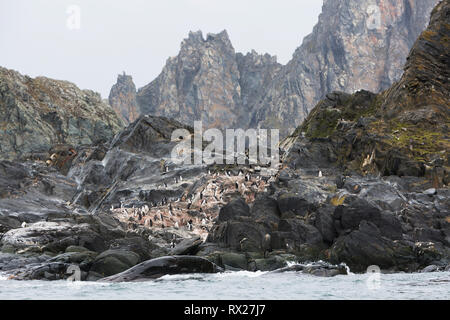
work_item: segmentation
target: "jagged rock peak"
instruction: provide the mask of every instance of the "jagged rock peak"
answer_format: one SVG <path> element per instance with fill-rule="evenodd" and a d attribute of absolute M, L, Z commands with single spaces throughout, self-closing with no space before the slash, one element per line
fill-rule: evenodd
<path fill-rule="evenodd" d="M 255 107 L 257 111 L 253 125 L 260 125 L 264 127 L 294 128 L 300 124 L 317 102 L 324 98 L 327 93 L 333 91 L 340 91 L 351 93 L 361 89 L 378 92 L 387 88 L 401 77 L 402 69 L 410 49 L 419 35 L 425 28 L 429 20 L 430 12 L 439 0 L 345 0 L 341 1 L 327 0 L 324 4 L 317 24 L 310 35 L 304 38 L 302 45 L 296 50 L 291 61 L 284 68 L 267 89 L 261 103 Z"/>
<path fill-rule="evenodd" d="M 218 33 L 207 33 L 206 38 L 207 39 L 205 39 L 201 30 L 195 31 L 197 32 L 190 31 L 187 38 L 184 39 L 181 44 L 181 47 L 188 44 L 195 45 L 193 44 L 215 43 L 222 42 L 225 46 L 233 48 L 232 44 L 229 38 L 228 34 L 226 30 L 224 30 Z"/>
<path fill-rule="evenodd" d="M 130 123 L 137 119 L 139 112 L 136 100 L 136 88 L 131 75 L 127 75 L 124 71 L 123 74 L 119 74 L 116 82 L 111 89 L 109 96 L 109 103 L 122 120 L 126 123 Z"/>
<path fill-rule="evenodd" d="M 274 58 L 268 55 L 258 55 L 255 51 L 247 55 L 236 54 L 225 30 L 217 34 L 208 34 L 205 40 L 201 31 L 190 32 L 188 38 L 183 40 L 179 54 L 175 57 L 168 59 L 160 75 L 148 85 L 138 90 L 137 99 L 142 114 L 148 114 L 169 117 L 190 125 L 197 120 L 202 120 L 206 127 L 231 128 L 248 126 L 249 118 L 249 111 L 262 90 L 262 86 L 267 86 L 279 69 L 279 65 Z"/>
<path fill-rule="evenodd" d="M 250 52 L 248 52 L 244 55 L 241 53 L 237 53 L 238 58 L 242 58 L 244 57 L 247 61 L 251 62 L 255 65 L 270 64 L 276 64 L 277 62 L 277 56 L 268 54 L 269 53 L 261 54 L 257 53 L 253 48 Z"/>

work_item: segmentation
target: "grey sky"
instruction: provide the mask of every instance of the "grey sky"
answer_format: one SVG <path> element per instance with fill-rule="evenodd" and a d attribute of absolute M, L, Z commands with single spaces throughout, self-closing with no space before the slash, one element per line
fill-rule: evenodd
<path fill-rule="evenodd" d="M 278 57 L 278 61 L 284 64 L 290 59 L 296 47 L 300 45 L 304 36 L 311 32 L 321 11 L 322 0 L 119 0 L 0 0 L 0 66 L 13 69 L 33 77 L 41 75 L 73 82 L 83 89 L 90 89 L 100 92 L 105 99 L 119 72 L 125 71 L 132 75 L 137 88 L 147 84 L 159 74 L 169 56 L 175 56 L 178 52 L 182 39 L 187 37 L 189 31 L 202 30 L 204 35 L 210 32 L 215 33 L 226 28 L 236 51 L 244 53 L 254 49 L 259 53 L 269 53 Z M 80 29 L 71 30 L 66 26 L 69 15 L 66 11 L 70 5 L 77 5 L 81 10 Z"/>

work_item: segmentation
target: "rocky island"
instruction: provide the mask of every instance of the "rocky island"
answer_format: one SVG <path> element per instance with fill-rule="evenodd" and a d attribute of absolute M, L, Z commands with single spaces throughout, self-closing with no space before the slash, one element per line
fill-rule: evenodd
<path fill-rule="evenodd" d="M 207 273 L 242 270 L 275 272 L 300 272 L 321 276 L 333 276 L 355 272 L 365 272 L 369 266 L 376 265 L 386 272 L 409 272 L 450 270 L 450 251 L 449 126 L 450 0 L 443 0 L 432 10 L 430 23 L 413 44 L 401 77 L 389 72 L 371 84 L 378 93 L 362 90 L 352 93 L 329 91 L 303 119 L 300 111 L 287 115 L 281 102 L 274 102 L 273 108 L 288 123 L 301 124 L 279 144 L 281 159 L 278 169 L 269 165 L 181 164 L 174 162 L 171 153 L 177 143 L 171 135 L 176 129 L 183 129 L 194 135 L 190 121 L 198 116 L 212 125 L 223 117 L 235 123 L 252 121 L 240 116 L 239 111 L 248 114 L 261 95 L 273 92 L 260 89 L 274 79 L 290 79 L 270 55 L 235 55 L 226 33 L 208 35 L 206 40 L 198 33 L 192 33 L 183 45 L 181 56 L 170 59 L 161 76 L 135 94 L 131 78 L 121 75 L 106 105 L 96 93 L 78 89 L 74 84 L 43 78 L 32 79 L 11 70 L 0 68 L 0 271 L 15 280 L 58 280 L 77 276 L 82 281 L 120 282 L 153 280 L 168 274 Z M 205 96 L 199 113 L 194 107 L 196 94 L 203 90 L 210 94 L 222 89 L 229 95 L 217 102 L 215 96 Z M 187 73 L 182 55 L 198 55 L 193 43 L 205 47 L 210 56 L 201 55 Z M 219 66 L 238 76 L 227 76 L 215 87 L 208 86 L 209 78 L 222 71 L 213 67 Z M 164 81 L 182 75 L 182 80 L 175 93 L 164 91 Z M 228 53 L 219 62 L 213 54 L 220 49 Z M 415 11 L 431 1 L 405 1 L 415 3 Z M 212 65 L 209 75 L 199 76 L 204 70 L 204 64 Z M 346 87 L 353 78 L 348 76 L 341 86 Z M 166 94 L 183 100 L 161 99 Z M 334 2 L 330 0 L 323 3 L 326 10 Z M 325 88 L 335 89 L 337 79 Z M 279 100 L 265 97 L 261 103 Z M 242 110 L 243 100 L 250 109 Z M 366 72 L 356 70 L 354 77 Z M 264 116 L 264 108 L 256 114 Z M 137 116 L 138 104 L 142 114 Z"/>

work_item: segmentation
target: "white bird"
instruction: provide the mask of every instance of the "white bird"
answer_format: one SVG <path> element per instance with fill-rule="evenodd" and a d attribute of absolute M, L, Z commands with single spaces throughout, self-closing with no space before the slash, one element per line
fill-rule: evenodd
<path fill-rule="evenodd" d="M 174 226 L 177 230 L 179 227 L 179 226 L 178 222 L 177 223 L 176 221 Z"/>
<path fill-rule="evenodd" d="M 21 225 L 22 228 L 26 228 L 27 227 L 27 223 L 25 222 L 24 221 Z"/>
<path fill-rule="evenodd" d="M 319 170 L 319 172 L 318 177 L 322 177 L 323 175 L 322 176 L 322 171 Z"/>

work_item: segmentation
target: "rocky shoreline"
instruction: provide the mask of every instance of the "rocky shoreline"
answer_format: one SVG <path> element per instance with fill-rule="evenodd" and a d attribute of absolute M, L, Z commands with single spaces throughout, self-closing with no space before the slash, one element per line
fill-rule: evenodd
<path fill-rule="evenodd" d="M 378 95 L 362 90 L 352 95 L 340 92 L 329 93 L 310 113 L 301 126 L 279 146 L 282 154 L 279 169 L 256 165 L 186 165 L 174 163 L 170 154 L 178 141 L 172 141 L 172 131 L 185 128 L 193 136 L 193 128 L 168 118 L 142 115 L 113 137 L 85 145 L 56 144 L 47 152 L 40 151 L 15 160 L 0 160 L 0 272 L 15 280 L 52 280 L 69 279 L 110 282 L 151 280 L 166 274 L 235 271 L 301 272 L 319 276 L 333 276 L 366 271 L 369 266 L 376 265 L 384 272 L 430 272 L 450 269 L 449 119 L 449 28 L 450 2 L 445 0 L 434 9 L 429 27 L 419 38 L 411 51 L 402 80 Z"/>

